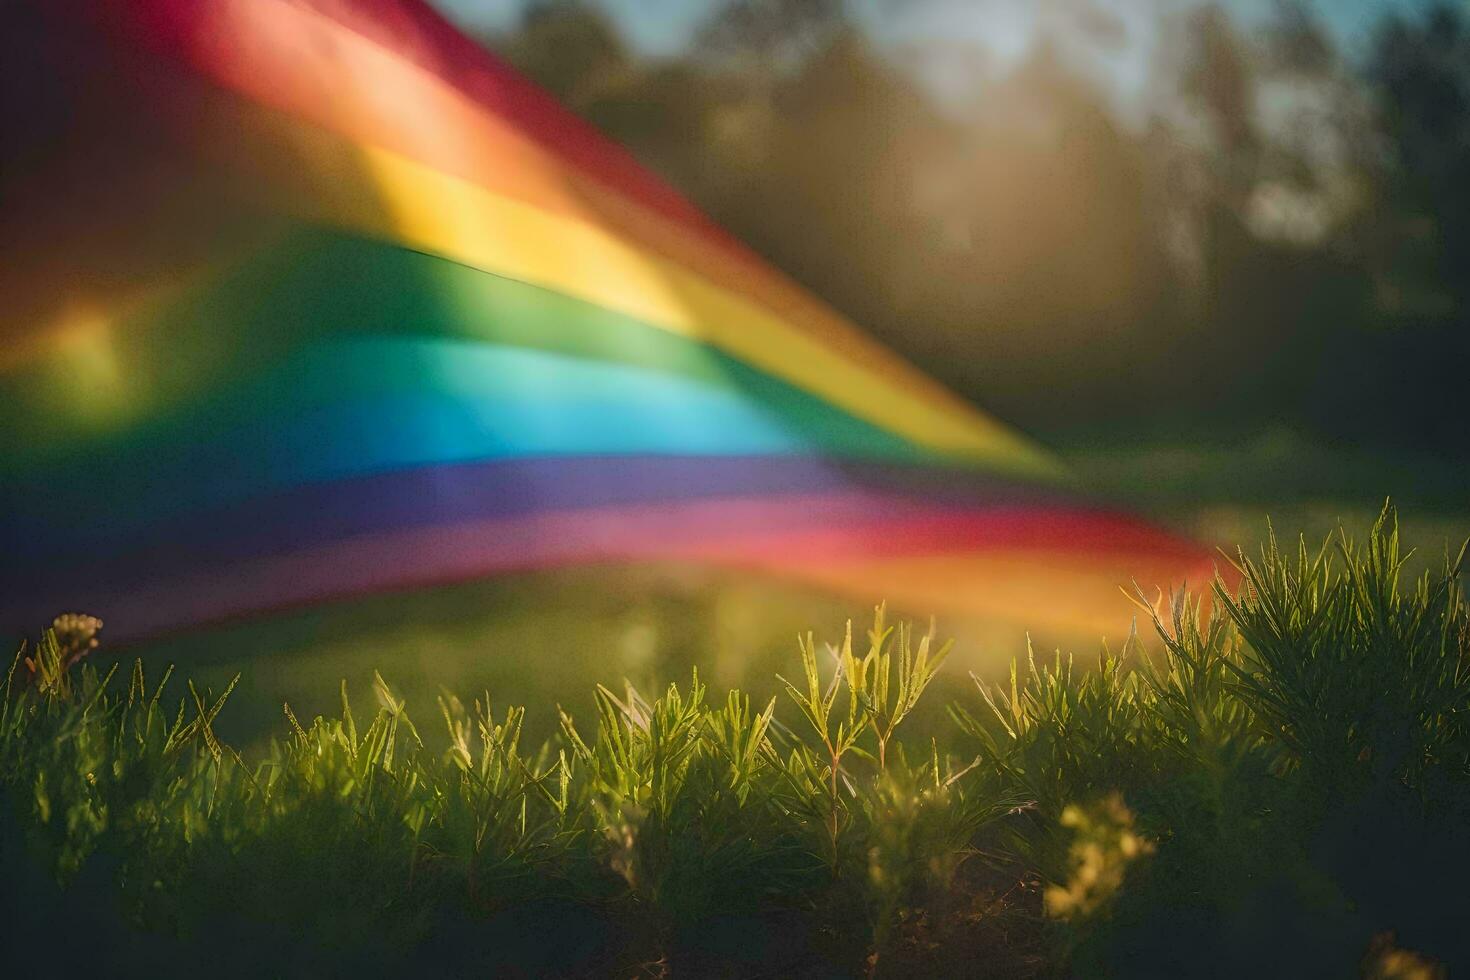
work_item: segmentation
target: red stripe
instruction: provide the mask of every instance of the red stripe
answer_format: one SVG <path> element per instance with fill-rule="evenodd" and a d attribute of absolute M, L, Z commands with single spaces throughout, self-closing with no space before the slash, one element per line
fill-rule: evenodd
<path fill-rule="evenodd" d="M 1005 507 L 966 511 L 862 493 L 835 493 L 776 499 L 755 498 L 587 509 L 367 535 L 287 555 L 232 564 L 207 577 L 132 583 L 125 589 L 72 590 L 62 599 L 100 614 L 119 638 L 155 635 L 201 624 L 356 595 L 450 584 L 498 573 L 601 561 L 686 560 L 773 570 L 808 568 L 855 558 L 871 559 L 1015 552 L 1052 555 L 1059 561 L 1113 559 L 1123 571 L 1134 561 L 1177 563 L 1182 576 L 1204 557 L 1196 545 L 1122 515 L 1082 509 Z M 7 610 L 7 619 L 47 614 L 41 610 Z"/>

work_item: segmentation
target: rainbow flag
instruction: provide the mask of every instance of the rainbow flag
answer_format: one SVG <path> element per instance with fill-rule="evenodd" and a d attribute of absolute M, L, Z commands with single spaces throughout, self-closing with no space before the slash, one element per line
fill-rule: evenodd
<path fill-rule="evenodd" d="M 934 383 L 761 261 L 631 158 L 414 0 L 37 0 L 10 5 L 0 59 L 5 77 L 4 280 L 0 293 L 0 518 L 0 628 L 29 630 L 65 609 L 96 613 L 115 636 L 140 638 L 300 605 L 569 563 L 687 560 L 798 580 L 871 602 L 885 598 L 909 609 L 1116 628 L 1128 614 L 1119 586 L 1204 581 L 1213 565 L 1201 547 L 1085 499 L 1048 454 Z"/>

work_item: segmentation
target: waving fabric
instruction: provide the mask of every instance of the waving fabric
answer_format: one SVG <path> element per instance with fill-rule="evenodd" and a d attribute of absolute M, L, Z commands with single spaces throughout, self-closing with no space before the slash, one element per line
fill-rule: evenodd
<path fill-rule="evenodd" d="M 413 0 L 38 0 L 10 5 L 3 55 L 7 152 L 0 231 L 5 257 L 0 303 L 0 531 L 0 628 L 26 628 L 68 607 L 100 614 L 116 636 L 147 636 L 286 607 L 567 563 L 677 560 L 793 578 L 867 600 L 1081 625 L 1114 624 L 1124 608 L 1120 584 L 1169 585 L 1211 574 L 1201 548 L 1081 497 L 1047 453 L 951 394 L 781 276 L 613 145 Z"/>

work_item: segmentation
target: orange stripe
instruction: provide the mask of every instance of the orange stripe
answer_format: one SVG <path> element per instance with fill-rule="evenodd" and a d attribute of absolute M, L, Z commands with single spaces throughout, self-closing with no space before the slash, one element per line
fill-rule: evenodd
<path fill-rule="evenodd" d="M 1213 565 L 1207 558 L 1185 563 L 1178 558 L 1131 555 L 1096 556 L 1050 550 L 1016 550 L 836 562 L 786 562 L 755 565 L 760 570 L 789 577 L 870 603 L 885 601 L 918 614 L 942 613 L 991 617 L 1017 623 L 1075 627 L 1121 638 L 1139 611 L 1127 597 L 1135 581 L 1152 601 L 1156 591 L 1179 587 L 1185 580 L 1194 593 L 1206 592 L 1213 577 Z"/>

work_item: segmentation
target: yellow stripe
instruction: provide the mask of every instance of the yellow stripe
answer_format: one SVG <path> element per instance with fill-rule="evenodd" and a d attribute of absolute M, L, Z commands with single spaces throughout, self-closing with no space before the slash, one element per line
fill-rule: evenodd
<path fill-rule="evenodd" d="M 317 218 L 504 276 L 554 290 L 636 318 L 653 326 L 706 342 L 817 395 L 853 414 L 927 447 L 1009 470 L 1056 477 L 1064 472 L 1054 459 L 1007 427 L 969 408 L 947 409 L 847 357 L 756 304 L 594 226 L 508 198 L 380 148 L 359 144 L 346 151 L 342 143 L 308 138 L 297 129 L 295 163 L 271 174 L 292 184 L 296 204 Z M 909 373 L 915 370 L 895 357 L 893 367 Z"/>

